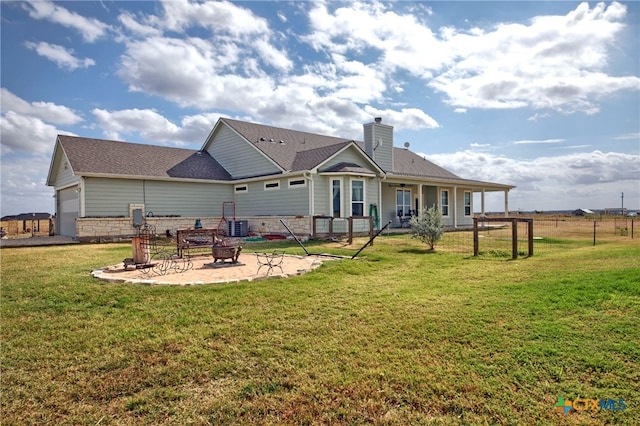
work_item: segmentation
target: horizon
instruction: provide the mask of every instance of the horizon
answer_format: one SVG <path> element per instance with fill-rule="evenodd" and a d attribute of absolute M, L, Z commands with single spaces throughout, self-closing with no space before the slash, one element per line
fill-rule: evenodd
<path fill-rule="evenodd" d="M 47 2 L 0 2 L 1 28 L 1 99 L 0 215 L 15 215 L 19 211 L 55 211 L 54 190 L 45 185 L 57 134 L 64 134 L 198 150 L 220 116 L 331 136 L 362 140 L 362 125 L 378 117 L 394 127 L 394 147 L 409 143 L 411 150 L 463 178 L 517 186 L 509 192 L 509 211 L 602 209 L 619 204 L 622 192 L 629 210 L 640 210 L 640 24 L 640 2 L 437 1 L 369 2 L 262 2 L 119 1 Z M 501 194 L 486 194 L 486 211 L 502 211 L 504 202 Z M 474 195 L 474 210 L 479 208 L 478 197 Z"/>

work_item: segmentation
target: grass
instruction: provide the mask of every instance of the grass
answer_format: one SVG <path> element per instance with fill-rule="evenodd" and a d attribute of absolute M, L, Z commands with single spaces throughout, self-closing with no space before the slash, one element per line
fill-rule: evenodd
<path fill-rule="evenodd" d="M 627 239 L 601 245 L 557 250 L 514 261 L 490 255 L 475 258 L 442 248 L 432 252 L 406 235 L 381 236 L 355 260 L 329 261 L 316 271 L 299 277 L 222 285 L 179 287 L 155 287 L 106 283 L 89 277 L 90 270 L 129 258 L 131 246 L 121 244 L 2 249 L 1 325 L 1 389 L 2 424 L 72 424 L 76 425 L 273 424 L 637 424 L 640 417 L 640 285 L 640 243 Z M 625 411 L 574 412 L 564 415 L 553 409 L 559 398 L 626 399 Z M 308 251 L 352 254 L 365 242 L 358 240 L 352 245 L 308 243 Z M 289 253 L 302 254 L 300 247 L 280 244 Z"/>

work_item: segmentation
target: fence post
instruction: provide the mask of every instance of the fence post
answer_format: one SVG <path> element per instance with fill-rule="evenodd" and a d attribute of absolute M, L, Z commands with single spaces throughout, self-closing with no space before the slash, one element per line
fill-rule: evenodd
<path fill-rule="evenodd" d="M 331 217 L 329 221 L 329 238 L 332 239 L 333 237 L 333 225 L 334 217 Z"/>
<path fill-rule="evenodd" d="M 596 244 L 596 222 L 597 224 L 596 220 L 594 220 L 593 235 L 593 246 L 597 245 Z"/>
<path fill-rule="evenodd" d="M 512 259 L 517 259 L 518 255 L 518 241 L 517 237 L 518 233 L 517 227 L 518 229 L 518 224 L 517 219 L 511 219 L 512 227 Z"/>
<path fill-rule="evenodd" d="M 473 221 L 473 244 L 474 256 L 477 257 L 478 255 L 479 242 L 478 231 L 478 218 L 474 216 Z"/>
<path fill-rule="evenodd" d="M 634 219 L 632 219 L 631 222 L 631 239 L 634 239 Z"/>
<path fill-rule="evenodd" d="M 534 251 L 533 238 L 534 237 L 533 232 L 533 227 L 534 229 L 533 223 L 533 219 L 528 219 L 527 224 L 528 222 L 528 255 L 529 257 L 533 256 Z"/>

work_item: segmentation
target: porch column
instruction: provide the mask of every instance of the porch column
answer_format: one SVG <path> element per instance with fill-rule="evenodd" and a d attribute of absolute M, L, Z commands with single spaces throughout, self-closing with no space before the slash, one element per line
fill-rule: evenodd
<path fill-rule="evenodd" d="M 485 216 L 485 189 L 483 188 L 481 192 L 481 215 Z"/>
<path fill-rule="evenodd" d="M 423 184 L 419 184 L 418 186 L 419 194 L 419 211 L 415 213 L 418 215 L 421 215 L 424 208 L 423 191 Z"/>
<path fill-rule="evenodd" d="M 505 217 L 509 217 L 508 197 L 509 190 L 507 188 L 504 192 L 504 213 Z"/>
<path fill-rule="evenodd" d="M 453 189 L 453 227 L 457 229 L 457 186 L 454 186 Z"/>

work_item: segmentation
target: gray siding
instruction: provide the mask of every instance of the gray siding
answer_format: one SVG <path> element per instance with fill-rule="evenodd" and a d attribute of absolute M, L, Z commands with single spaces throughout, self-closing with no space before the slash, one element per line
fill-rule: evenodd
<path fill-rule="evenodd" d="M 465 188 L 457 188 L 457 202 L 456 209 L 457 221 L 457 225 L 471 225 L 473 222 L 473 193 L 471 189 Z M 471 216 L 465 216 L 464 205 L 464 195 L 465 191 L 471 193 Z"/>
<path fill-rule="evenodd" d="M 85 191 L 85 216 L 129 216 L 129 204 L 144 204 L 143 181 L 135 180 L 96 178 L 85 178 L 84 193 Z"/>
<path fill-rule="evenodd" d="M 372 157 L 377 164 L 385 171 L 393 171 L 393 127 L 388 125 L 373 123 L 369 123 L 364 126 L 365 152 Z M 382 140 L 382 145 L 378 144 L 380 140 Z"/>
<path fill-rule="evenodd" d="M 330 216 L 331 213 L 330 208 L 330 190 L 329 183 L 331 178 L 328 176 L 323 176 L 313 175 L 314 199 L 314 208 L 313 215 L 319 215 Z"/>
<path fill-rule="evenodd" d="M 222 202 L 232 200 L 232 186 L 225 184 L 199 183 L 193 182 L 180 182 L 146 181 L 144 186 L 145 192 L 145 209 L 147 213 L 152 212 L 156 215 L 178 215 L 187 217 L 208 216 L 222 216 Z"/>
<path fill-rule="evenodd" d="M 370 170 L 374 171 L 370 165 L 368 161 L 363 158 L 363 154 L 355 148 L 351 147 L 346 150 L 342 152 L 337 156 L 323 164 L 320 169 L 323 170 L 327 169 L 339 163 L 343 162 L 354 163 L 359 165 Z"/>
<path fill-rule="evenodd" d="M 60 148 L 61 155 L 59 155 L 54 167 L 56 171 L 55 174 L 56 180 L 55 178 L 54 187 L 57 188 L 66 187 L 80 183 L 80 178 L 74 175 L 65 154 L 64 154 Z"/>
<path fill-rule="evenodd" d="M 392 226 L 399 226 L 400 222 L 397 216 L 396 205 L 396 190 L 397 188 L 393 185 L 383 183 L 382 188 L 382 201 L 383 209 L 380 209 L 380 222 L 382 227 L 385 224 L 390 220 L 392 221 Z"/>
<path fill-rule="evenodd" d="M 281 172 L 281 170 L 256 149 L 235 133 L 226 126 L 222 126 L 215 138 L 215 142 L 211 144 L 208 150 L 211 156 L 217 160 L 232 176 L 235 179 L 272 174 Z"/>
<path fill-rule="evenodd" d="M 222 211 L 222 202 L 232 200 L 232 189 L 231 185 L 187 182 L 144 181 L 139 180 L 95 178 L 85 178 L 85 216 L 129 216 L 129 204 L 144 204 L 146 213 L 152 212 L 155 216 L 178 215 L 186 217 L 209 216 L 220 216 Z"/>
<path fill-rule="evenodd" d="M 269 180 L 269 182 L 276 181 L 280 183 L 279 189 L 264 190 L 265 181 L 247 183 L 249 190 L 245 193 L 235 193 L 234 198 L 236 209 L 236 216 L 305 215 L 309 215 L 309 195 L 310 185 L 302 187 L 289 188 L 287 178 Z"/>

